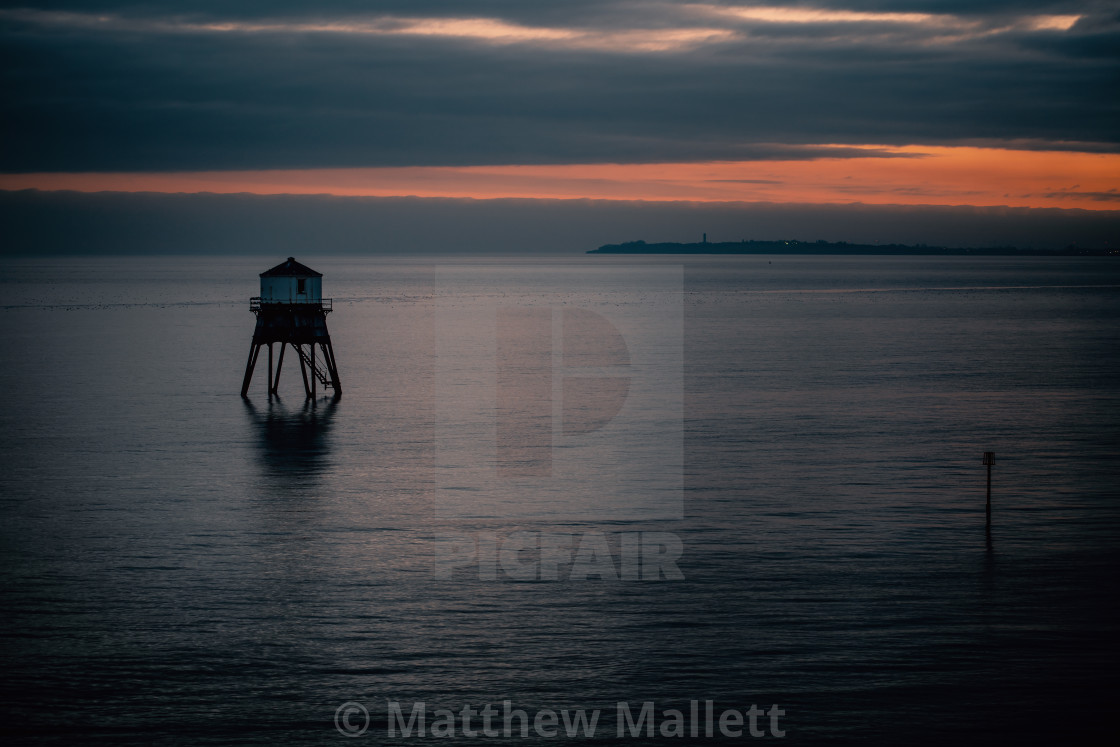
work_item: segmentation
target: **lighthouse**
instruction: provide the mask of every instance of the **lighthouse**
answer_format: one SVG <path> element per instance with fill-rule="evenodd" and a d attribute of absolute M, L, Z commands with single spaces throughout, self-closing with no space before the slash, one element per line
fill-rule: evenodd
<path fill-rule="evenodd" d="M 268 364 L 267 390 L 270 395 L 276 394 L 286 348 L 290 345 L 298 359 L 306 396 L 310 399 L 316 396 L 318 386 L 332 390 L 335 398 L 341 397 L 341 387 L 331 339 L 326 324 L 326 316 L 332 309 L 332 299 L 322 298 L 322 274 L 289 257 L 286 261 L 260 274 L 260 296 L 250 298 L 250 309 L 257 318 L 244 377 L 241 395 L 246 398 L 261 348 L 267 346 Z M 274 351 L 278 353 L 274 369 Z M 278 352 L 273 350 L 279 342 Z"/>

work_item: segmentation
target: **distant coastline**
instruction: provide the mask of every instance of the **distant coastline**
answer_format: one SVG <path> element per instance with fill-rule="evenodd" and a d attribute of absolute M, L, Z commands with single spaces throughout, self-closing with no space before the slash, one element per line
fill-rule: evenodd
<path fill-rule="evenodd" d="M 863 244 L 825 241 L 807 242 L 794 240 L 721 242 L 676 243 L 672 242 L 649 243 L 640 240 L 617 244 L 607 244 L 586 253 L 621 254 L 780 254 L 803 255 L 956 255 L 999 256 L 1120 256 L 1120 250 L 1084 248 L 1071 245 L 1063 249 L 1039 249 L 1011 247 L 956 248 L 939 246 L 891 244 Z"/>

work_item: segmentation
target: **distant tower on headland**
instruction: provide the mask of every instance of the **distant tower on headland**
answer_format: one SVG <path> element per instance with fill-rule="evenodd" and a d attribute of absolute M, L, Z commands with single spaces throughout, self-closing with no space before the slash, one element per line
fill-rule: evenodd
<path fill-rule="evenodd" d="M 269 395 L 276 394 L 286 346 L 290 345 L 297 354 L 307 398 L 315 398 L 318 383 L 325 389 L 333 389 L 335 399 L 341 396 L 341 387 L 331 341 L 324 318 L 332 309 L 332 299 L 322 299 L 322 275 L 290 257 L 286 261 L 260 274 L 260 296 L 250 298 L 250 309 L 256 316 L 256 324 L 244 377 L 241 396 L 247 396 L 257 358 L 262 347 L 268 346 L 268 371 L 267 390 Z M 273 343 L 280 343 L 279 354 L 274 370 L 273 365 Z M 321 351 L 321 358 L 316 352 L 316 345 Z"/>

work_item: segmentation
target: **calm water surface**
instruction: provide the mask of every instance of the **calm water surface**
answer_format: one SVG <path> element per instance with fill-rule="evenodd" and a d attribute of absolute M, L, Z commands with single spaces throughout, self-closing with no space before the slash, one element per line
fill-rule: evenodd
<path fill-rule="evenodd" d="M 345 397 L 305 405 L 295 368 L 287 368 L 278 401 L 265 397 L 261 370 L 247 402 L 238 395 L 253 322 L 246 300 L 257 293 L 257 274 L 283 258 L 11 260 L 0 280 L 2 467 L 0 478 L 1 733 L 17 742 L 340 744 L 334 713 L 347 700 L 370 708 L 368 743 L 413 743 L 386 737 L 386 699 L 460 709 L 463 704 L 603 710 L 597 738 L 531 738 L 544 743 L 703 743 L 720 739 L 614 739 L 614 703 L 654 701 L 658 711 L 709 698 L 720 709 L 782 706 L 786 743 L 1082 743 L 1105 728 L 1117 695 L 1117 573 L 1120 556 L 1120 263 L 1103 259 L 776 257 L 687 258 L 678 295 L 625 270 L 634 258 L 580 257 L 521 263 L 483 258 L 450 260 L 491 282 L 452 284 L 458 294 L 521 303 L 530 292 L 511 265 L 544 277 L 582 267 L 623 279 L 623 301 L 682 309 L 683 519 L 608 524 L 504 517 L 437 518 L 436 390 L 438 261 L 306 257 L 298 258 L 322 272 Z M 514 530 L 570 533 L 657 531 L 681 538 L 680 581 L 487 579 L 470 572 L 435 579 L 433 537 L 442 532 L 507 533 Z M 995 451 L 993 531 L 986 537 L 983 520 L 985 450 Z M 608 497 L 624 478 L 590 472 Z"/>

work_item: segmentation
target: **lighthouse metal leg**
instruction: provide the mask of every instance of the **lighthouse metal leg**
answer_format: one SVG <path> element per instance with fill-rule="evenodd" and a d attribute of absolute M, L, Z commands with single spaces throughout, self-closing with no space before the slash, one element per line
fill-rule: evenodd
<path fill-rule="evenodd" d="M 271 393 L 278 395 L 278 388 L 279 378 L 284 359 L 284 355 L 287 343 L 281 341 L 281 345 L 277 363 Z"/>
<path fill-rule="evenodd" d="M 254 341 L 251 344 L 241 392 L 241 397 L 246 397 L 248 392 L 255 366 L 256 361 L 259 353 L 260 345 Z"/>
<path fill-rule="evenodd" d="M 313 342 L 309 346 L 309 363 L 311 370 L 311 395 L 313 399 L 316 397 L 317 391 L 317 377 L 315 374 L 315 346 Z"/>
<path fill-rule="evenodd" d="M 273 345 L 270 341 L 268 344 L 268 369 L 267 392 L 271 394 L 273 387 Z"/>
<path fill-rule="evenodd" d="M 299 362 L 306 398 L 310 399 L 312 395 L 311 389 L 308 381 L 308 377 L 302 354 L 302 344 L 301 344 L 295 348 Z"/>

